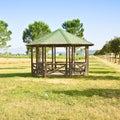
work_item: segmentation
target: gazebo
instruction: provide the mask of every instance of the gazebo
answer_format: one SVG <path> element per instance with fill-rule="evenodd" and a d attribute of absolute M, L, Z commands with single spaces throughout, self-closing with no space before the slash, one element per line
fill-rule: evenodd
<path fill-rule="evenodd" d="M 45 77 L 51 75 L 56 75 L 60 73 L 61 73 L 66 77 L 70 77 L 74 75 L 88 75 L 89 71 L 89 46 L 92 46 L 93 44 L 82 38 L 80 38 L 61 29 L 57 29 L 57 30 L 42 37 L 33 41 L 26 45 L 31 49 L 31 71 L 33 76 L 40 76 Z M 76 61 L 76 48 L 79 47 L 84 47 L 85 49 L 85 58 L 84 62 Z M 56 57 L 56 48 L 59 48 L 57 47 L 61 47 L 65 48 L 65 61 L 58 61 Z M 47 48 L 51 49 L 51 59 L 50 57 L 48 61 L 47 59 L 46 52 L 47 54 Z"/>

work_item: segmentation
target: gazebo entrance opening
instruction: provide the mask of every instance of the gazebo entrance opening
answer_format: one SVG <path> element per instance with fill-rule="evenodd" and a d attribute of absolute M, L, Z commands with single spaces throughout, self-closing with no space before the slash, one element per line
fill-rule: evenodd
<path fill-rule="evenodd" d="M 88 75 L 89 58 L 88 53 L 89 46 L 84 46 L 85 48 L 85 59 L 81 61 L 76 59 L 76 51 L 77 47 L 81 47 L 80 46 L 70 45 L 63 46 L 65 49 L 65 59 L 57 59 L 57 54 L 56 49 L 60 47 L 62 46 L 58 46 L 53 45 L 51 46 L 44 45 L 42 46 L 38 45 L 36 46 L 31 46 L 31 67 L 32 75 L 35 76 L 41 76 L 45 77 L 51 75 L 58 75 L 62 74 L 67 77 L 71 77 L 73 75 Z M 47 52 L 48 48 L 51 49 L 51 57 L 49 57 L 47 56 Z"/>

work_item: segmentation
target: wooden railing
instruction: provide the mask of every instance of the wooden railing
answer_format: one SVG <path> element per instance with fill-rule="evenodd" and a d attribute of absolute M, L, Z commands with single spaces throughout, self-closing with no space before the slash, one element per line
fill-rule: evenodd
<path fill-rule="evenodd" d="M 44 63 L 38 63 L 38 65 L 35 63 L 32 64 L 32 71 L 33 75 L 37 76 L 38 75 L 43 75 L 45 71 L 46 73 L 46 75 L 50 75 L 54 73 L 62 73 L 64 75 L 69 75 L 67 76 L 76 75 L 84 75 L 85 73 L 86 67 L 86 63 L 84 62 L 78 62 L 70 63 L 66 65 L 66 63 L 64 62 L 57 62 L 53 63 L 51 62 L 48 62 Z M 45 66 L 43 65 L 46 64 Z"/>

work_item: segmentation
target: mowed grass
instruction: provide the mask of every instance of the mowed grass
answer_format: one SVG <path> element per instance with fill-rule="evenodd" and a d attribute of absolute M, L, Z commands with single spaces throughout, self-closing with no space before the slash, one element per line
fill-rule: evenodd
<path fill-rule="evenodd" d="M 96 57 L 90 57 L 90 71 L 89 76 L 84 76 L 69 78 L 60 78 L 55 77 L 39 78 L 32 77 L 30 73 L 30 59 L 0 59 L 0 120 L 120 120 L 120 74 L 119 70 L 120 66 L 116 65 L 110 64 Z"/>

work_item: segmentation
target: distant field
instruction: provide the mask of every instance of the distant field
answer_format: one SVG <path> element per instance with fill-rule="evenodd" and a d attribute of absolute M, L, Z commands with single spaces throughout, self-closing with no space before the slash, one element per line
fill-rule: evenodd
<path fill-rule="evenodd" d="M 90 71 L 89 76 L 84 76 L 69 78 L 54 78 L 50 77 L 44 78 L 36 78 L 31 76 L 30 69 L 30 58 L 21 59 L 23 58 L 0 58 L 0 120 L 120 120 L 120 65 L 113 64 L 92 56 L 90 59 Z"/>

